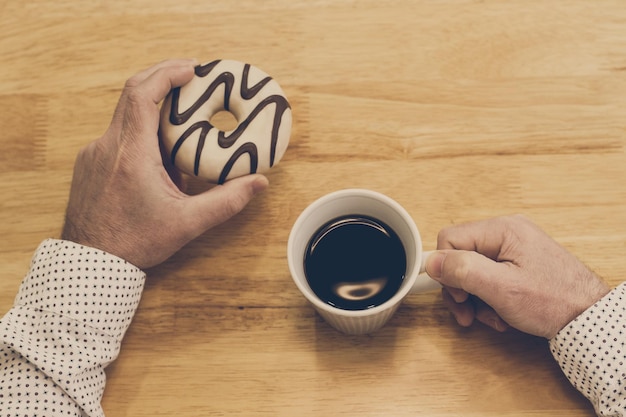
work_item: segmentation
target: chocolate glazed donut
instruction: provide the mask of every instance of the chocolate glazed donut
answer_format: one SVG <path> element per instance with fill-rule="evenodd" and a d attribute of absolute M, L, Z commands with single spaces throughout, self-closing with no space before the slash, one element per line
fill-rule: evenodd
<path fill-rule="evenodd" d="M 220 184 L 229 179 L 256 172 L 265 172 L 280 161 L 288 145 L 292 123 L 291 108 L 279 84 L 265 73 L 252 65 L 230 60 L 218 60 L 196 67 L 194 79 L 184 86 L 173 89 L 164 101 L 161 111 L 160 132 L 162 142 L 173 164 L 187 174 Z M 222 110 L 231 112 L 239 123 L 230 133 L 219 130 L 210 123 L 211 116 Z"/>

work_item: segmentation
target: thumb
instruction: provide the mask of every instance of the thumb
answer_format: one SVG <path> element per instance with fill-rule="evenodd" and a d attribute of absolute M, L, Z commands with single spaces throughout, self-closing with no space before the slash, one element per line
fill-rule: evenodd
<path fill-rule="evenodd" d="M 266 189 L 269 183 L 265 176 L 258 174 L 242 176 L 228 181 L 222 185 L 219 185 L 203 193 L 188 198 L 186 203 L 185 210 L 186 215 L 182 217 L 190 220 L 191 224 L 186 225 L 191 231 L 195 230 L 197 235 L 204 233 L 205 231 L 226 221 L 241 211 L 251 200 L 258 193 Z"/>
<path fill-rule="evenodd" d="M 471 294 L 478 296 L 486 301 L 498 296 L 502 285 L 501 279 L 507 273 L 505 265 L 497 262 L 477 252 L 460 250 L 437 250 L 427 259 L 426 270 L 430 277 L 438 281 L 444 286 L 461 289 Z"/>

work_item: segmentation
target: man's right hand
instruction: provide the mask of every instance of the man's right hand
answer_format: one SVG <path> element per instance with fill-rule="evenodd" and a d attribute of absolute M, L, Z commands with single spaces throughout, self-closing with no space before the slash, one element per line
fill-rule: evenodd
<path fill-rule="evenodd" d="M 444 229 L 439 233 L 437 251 L 429 257 L 426 267 L 428 274 L 444 286 L 443 293 L 444 301 L 461 326 L 470 326 L 475 319 L 501 332 L 510 326 L 527 333 L 550 339 L 571 321 L 609 292 L 610 288 L 574 256 L 524 216 L 516 215 L 454 226 Z"/>

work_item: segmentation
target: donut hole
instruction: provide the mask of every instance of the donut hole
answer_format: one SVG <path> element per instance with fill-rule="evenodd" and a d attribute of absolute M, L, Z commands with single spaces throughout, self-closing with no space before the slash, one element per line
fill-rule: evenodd
<path fill-rule="evenodd" d="M 226 110 L 221 110 L 223 111 L 219 111 L 212 116 L 209 121 L 214 127 L 222 131 L 231 131 L 235 129 L 238 125 L 238 121 L 234 114 Z"/>

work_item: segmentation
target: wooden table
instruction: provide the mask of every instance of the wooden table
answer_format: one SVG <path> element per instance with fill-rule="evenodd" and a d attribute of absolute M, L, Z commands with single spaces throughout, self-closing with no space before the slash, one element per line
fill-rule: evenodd
<path fill-rule="evenodd" d="M 305 206 L 321 195 L 341 188 L 364 187 L 386 193 L 406 207 L 421 229 L 426 249 L 434 249 L 437 232 L 447 225 L 517 212 L 527 214 L 614 286 L 626 277 L 626 129 L 626 8 L 623 1 L 507 1 L 321 0 L 163 1 L 0 0 L 0 168 L 0 308 L 9 310 L 34 249 L 43 238 L 59 236 L 76 151 L 105 131 L 124 81 L 138 71 L 168 57 L 231 58 L 255 64 L 277 79 L 292 102 L 294 122 L 290 146 L 282 162 L 268 174 L 272 185 L 236 218 L 200 237 L 163 265 L 151 271 L 145 293 L 118 360 L 110 366 L 103 405 L 108 416 L 458 416 L 593 416 L 592 407 L 572 388 L 550 356 L 546 341 L 514 332 L 499 334 L 481 325 L 462 330 L 454 322 L 437 293 L 410 296 L 387 326 L 371 336 L 351 337 L 339 334 L 320 319 L 292 284 L 286 260 L 288 230 Z"/>

